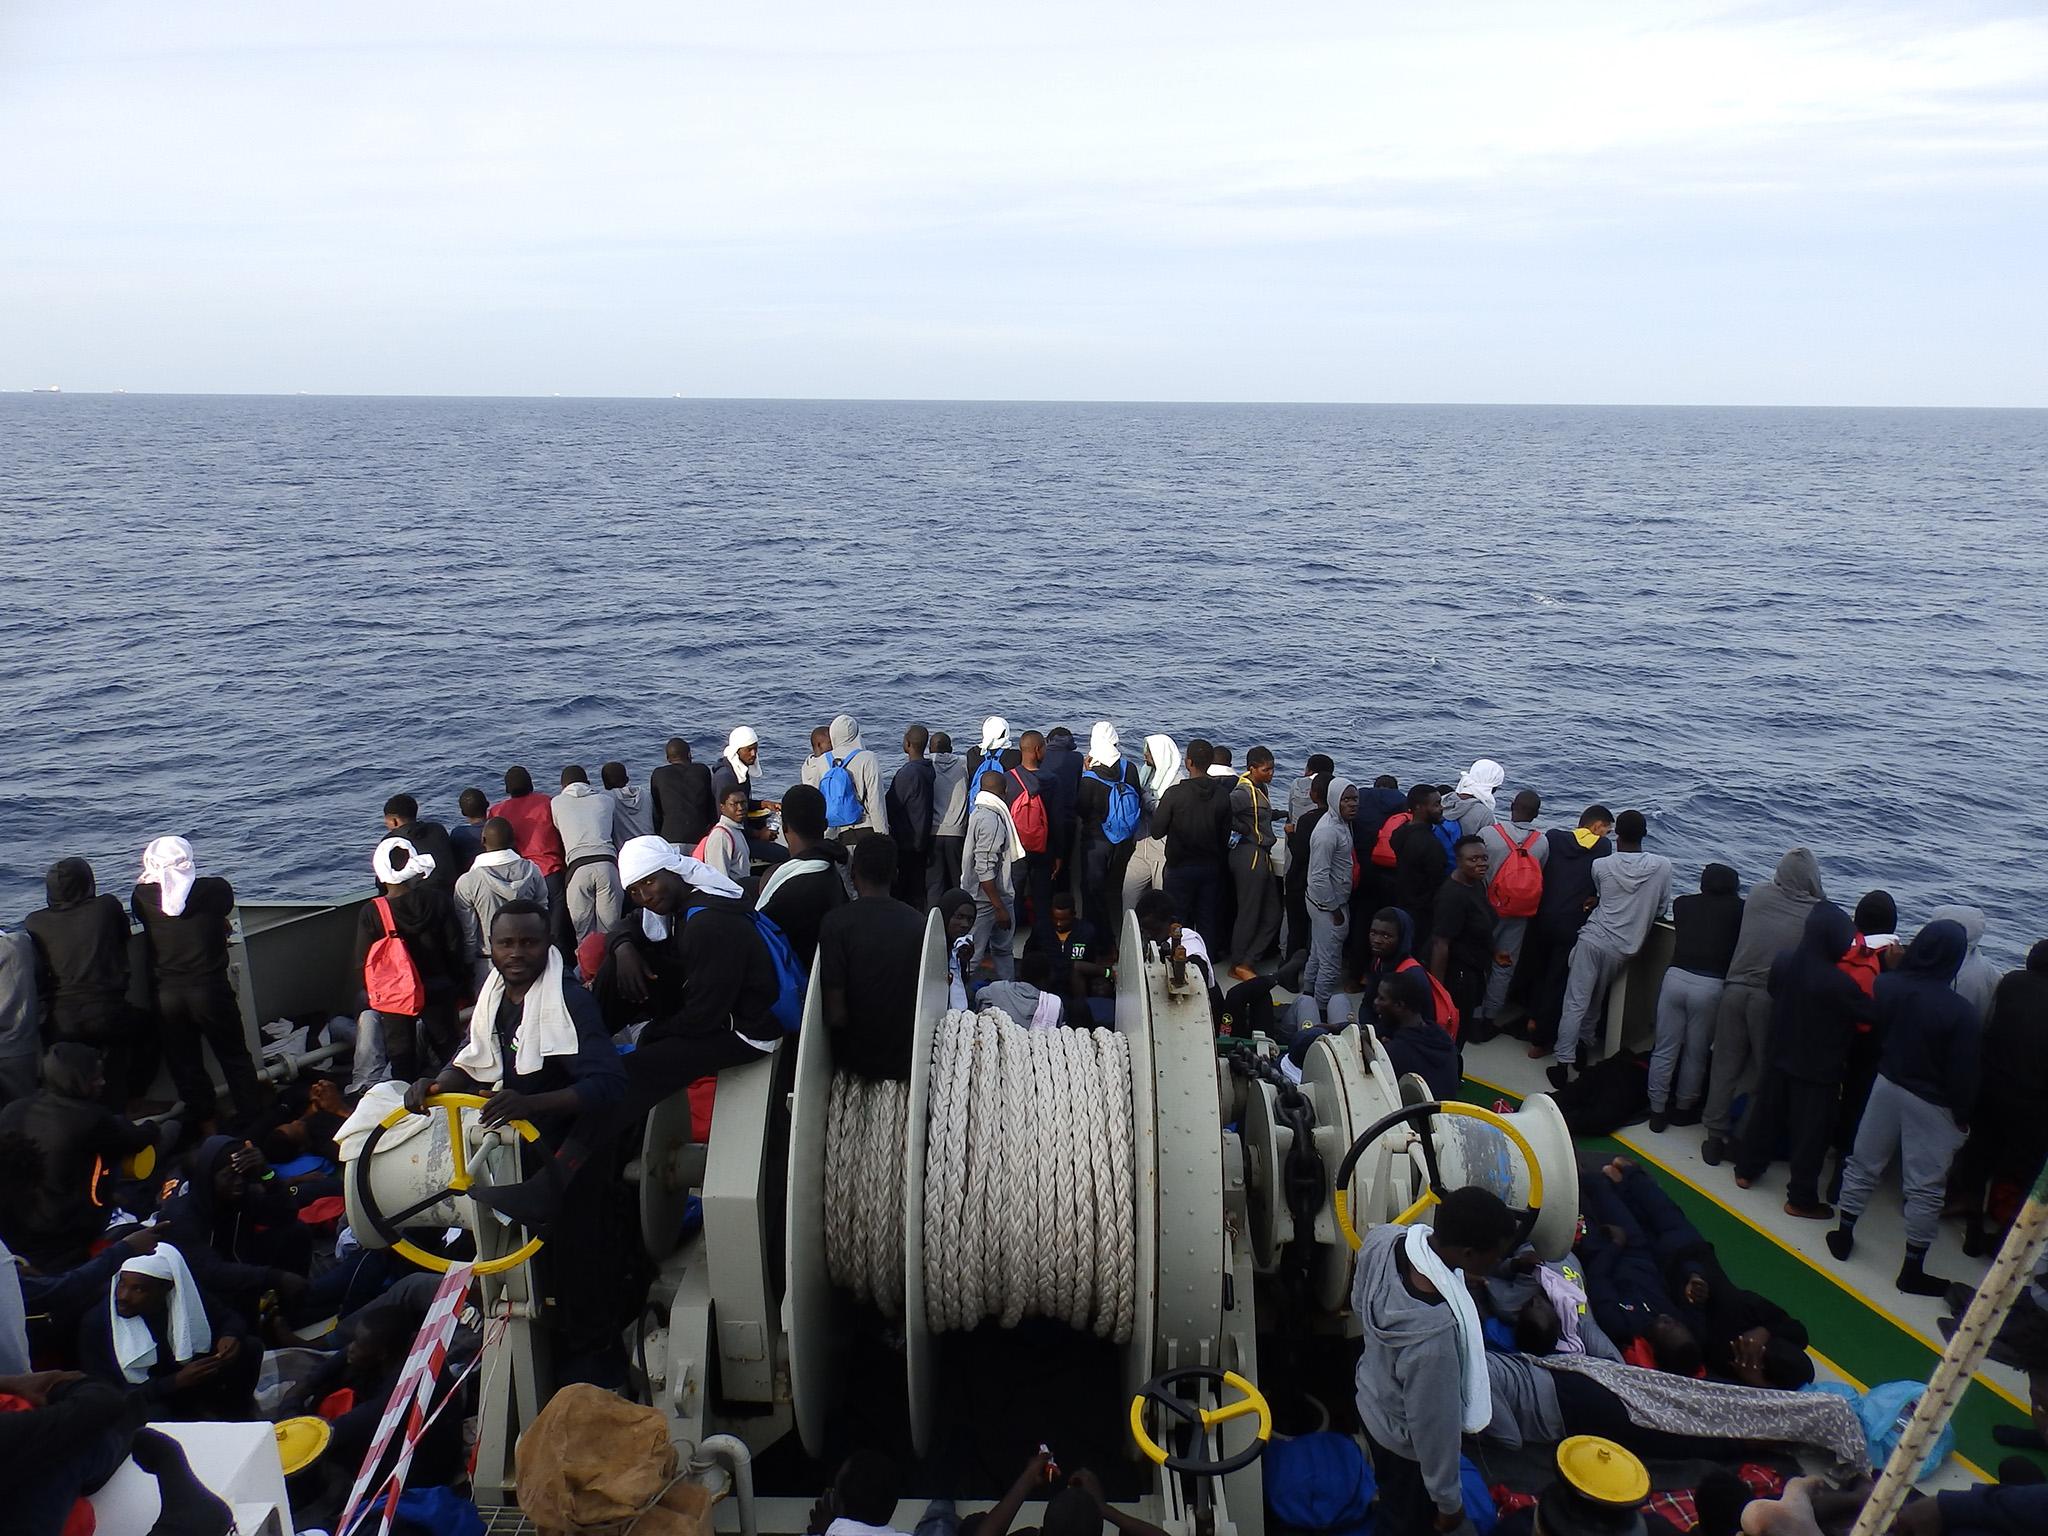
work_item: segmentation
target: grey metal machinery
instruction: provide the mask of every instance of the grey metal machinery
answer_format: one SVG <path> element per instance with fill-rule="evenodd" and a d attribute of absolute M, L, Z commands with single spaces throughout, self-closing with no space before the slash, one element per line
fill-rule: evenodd
<path fill-rule="evenodd" d="M 1134 1303 L 1117 1357 L 1138 1463 L 1130 1509 L 1178 1536 L 1264 1536 L 1259 1450 L 1271 1420 L 1257 1389 L 1260 1279 L 1288 1261 L 1306 1276 L 1318 1327 L 1344 1335 L 1356 1229 L 1425 1215 L 1434 1191 L 1481 1181 L 1533 1214 L 1530 1238 L 1547 1257 L 1565 1252 L 1577 1219 L 1570 1137 L 1547 1098 L 1504 1117 L 1469 1105 L 1430 1105 L 1418 1081 L 1396 1082 L 1365 1025 L 1313 1042 L 1293 1083 L 1270 1042 L 1254 1041 L 1240 1064 L 1220 1063 L 1205 978 L 1177 954 L 1147 946 L 1129 918 L 1117 966 L 1116 1028 L 1129 1081 L 1103 1080 L 1129 1136 L 1129 1221 Z M 740 1498 L 717 1506 L 722 1529 L 801 1532 L 817 1489 L 746 1488 L 745 1465 L 794 1433 L 811 1457 L 825 1455 L 828 1421 L 858 1397 L 843 1365 L 827 1231 L 848 1217 L 828 1200 L 834 1048 L 815 979 L 790 1065 L 770 1056 L 720 1074 L 710 1143 L 693 1145 L 681 1096 L 651 1115 L 636 1164 L 643 1242 L 661 1268 L 648 1311 L 666 1321 L 643 1337 L 647 1396 L 668 1416 L 676 1442 L 720 1449 Z M 901 1370 L 909 1440 L 921 1457 L 934 1443 L 937 1357 L 927 1276 L 959 1256 L 927 1251 L 926 1194 L 950 1174 L 931 1129 L 939 1032 L 961 1025 L 947 1007 L 950 985 L 944 930 L 933 913 L 922 950 L 900 1187 L 901 1217 Z M 511 1446 L 548 1392 L 545 1346 L 519 1262 L 486 1278 L 486 1309 L 516 1318 L 490 1344 L 477 1481 L 480 1502 L 512 1503 Z M 373 1212 L 403 1211 L 450 1184 L 445 1123 L 389 1149 L 371 1147 L 348 1171 L 351 1220 L 369 1242 L 392 1225 Z M 522 1253 L 500 1223 L 460 1197 L 423 1207 L 428 1219 L 462 1219 L 501 1261 Z M 702 1197 L 702 1229 L 680 1242 L 682 1203 L 693 1189 Z M 491 1177 L 490 1136 L 466 1130 Z M 1127 1234 L 1094 1231 L 1085 1240 L 1119 1244 Z"/>

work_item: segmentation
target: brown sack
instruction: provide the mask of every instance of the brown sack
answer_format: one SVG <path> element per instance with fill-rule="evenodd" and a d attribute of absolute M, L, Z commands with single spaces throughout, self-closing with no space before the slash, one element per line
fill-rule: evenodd
<path fill-rule="evenodd" d="M 515 1451 L 519 1507 L 546 1536 L 676 1536 L 710 1536 L 710 1492 L 696 1483 L 675 1481 L 680 1463 L 662 1414 L 590 1384 L 562 1387 L 520 1437 Z"/>

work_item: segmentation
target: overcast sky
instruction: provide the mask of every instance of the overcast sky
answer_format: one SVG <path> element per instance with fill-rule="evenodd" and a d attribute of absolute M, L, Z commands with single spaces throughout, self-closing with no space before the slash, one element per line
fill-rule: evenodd
<path fill-rule="evenodd" d="M 1332 400 L 2048 404 L 2048 9 L 2036 3 L 1440 3 L 902 3 L 327 3 L 0 1 L 0 387 L 211 391 Z"/>

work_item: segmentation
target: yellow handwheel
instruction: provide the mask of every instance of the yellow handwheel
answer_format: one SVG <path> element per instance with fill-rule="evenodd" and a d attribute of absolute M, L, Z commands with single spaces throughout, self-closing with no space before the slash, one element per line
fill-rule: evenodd
<path fill-rule="evenodd" d="M 1272 1424 L 1270 1406 L 1253 1383 L 1235 1372 L 1207 1366 L 1192 1366 L 1165 1372 L 1149 1380 L 1131 1402 L 1130 1425 L 1135 1442 L 1146 1457 L 1168 1470 L 1207 1476 L 1220 1476 L 1239 1470 L 1260 1456 L 1271 1436 Z M 1242 1450 L 1214 1462 L 1171 1454 L 1151 1437 L 1145 1426 L 1145 1405 L 1154 1402 L 1191 1427 L 1204 1431 L 1218 1424 L 1255 1413 L 1258 1423 L 1254 1440 Z M 1186 1381 L 1204 1381 L 1235 1390 L 1240 1396 L 1213 1409 L 1200 1409 L 1170 1388 Z"/>
<path fill-rule="evenodd" d="M 1530 1173 L 1530 1202 L 1521 1216 L 1516 1242 L 1526 1241 L 1540 1215 L 1544 1191 L 1542 1165 L 1525 1137 L 1506 1118 L 1489 1109 L 1460 1101 L 1441 1101 L 1405 1106 L 1385 1116 L 1364 1131 L 1354 1142 L 1338 1168 L 1333 1199 L 1336 1220 L 1351 1249 L 1357 1250 L 1363 1242 L 1350 1218 L 1348 1191 L 1354 1168 L 1364 1151 L 1394 1126 L 1411 1123 L 1422 1129 L 1421 1122 L 1438 1115 L 1476 1119 L 1504 1134 L 1521 1155 Z M 1394 1220 L 1395 1225 L 1408 1225 L 1441 1200 L 1445 1192 L 1433 1142 L 1425 1130 L 1420 1139 L 1428 1182 L 1423 1194 Z"/>
<path fill-rule="evenodd" d="M 378 1208 L 364 1172 L 383 1133 L 404 1123 L 414 1113 L 403 1107 L 394 1110 L 372 1129 L 355 1161 L 357 1201 L 366 1220 L 392 1251 L 423 1268 L 444 1274 L 454 1266 L 450 1259 L 424 1250 L 403 1235 L 402 1223 L 452 1194 L 465 1194 L 474 1182 L 470 1172 L 461 1113 L 464 1109 L 481 1110 L 487 1102 L 486 1096 L 472 1093 L 432 1093 L 424 1100 L 423 1110 L 445 1109 L 454 1172 L 449 1184 L 389 1217 Z M 481 1275 L 497 1274 L 526 1262 L 543 1246 L 542 1238 L 529 1234 L 527 1241 L 508 1254 L 473 1264 L 474 1272 Z M 505 1122 L 524 1142 L 537 1142 L 540 1134 L 531 1122 L 523 1119 Z"/>

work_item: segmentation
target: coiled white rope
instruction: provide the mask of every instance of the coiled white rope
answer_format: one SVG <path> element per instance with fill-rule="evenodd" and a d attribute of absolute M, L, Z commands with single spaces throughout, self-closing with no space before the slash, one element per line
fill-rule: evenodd
<path fill-rule="evenodd" d="M 935 1030 L 929 1092 L 924 1213 L 924 1288 L 928 1326 L 935 1332 L 971 1329 L 990 1316 L 1009 1328 L 1028 1316 L 1055 1318 L 1118 1343 L 1130 1338 L 1136 1299 L 1130 1048 L 1119 1032 L 1103 1029 L 1028 1030 L 993 1010 L 947 1012 Z M 843 1074 L 835 1076 L 829 1105 L 825 1166 L 827 1268 L 832 1280 L 893 1318 L 903 1315 L 905 1166 L 908 1085 L 869 1082 Z"/>

